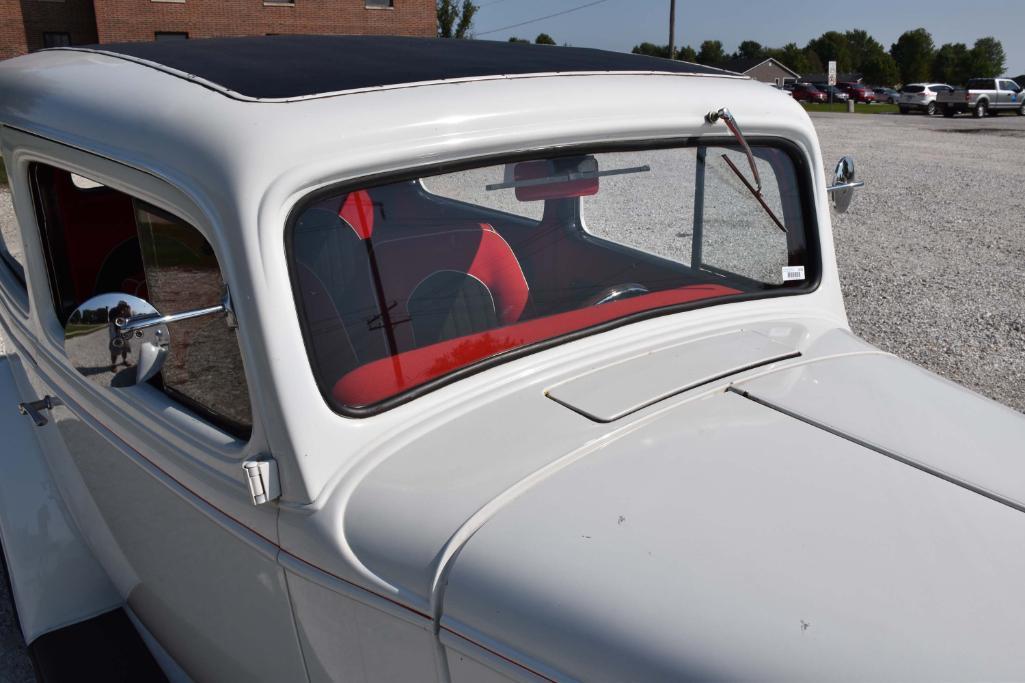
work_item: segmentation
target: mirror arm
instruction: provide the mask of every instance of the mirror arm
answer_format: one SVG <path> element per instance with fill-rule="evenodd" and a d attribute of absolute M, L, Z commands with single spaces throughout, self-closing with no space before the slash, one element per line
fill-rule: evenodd
<path fill-rule="evenodd" d="M 199 309 L 195 309 L 174 314 L 154 316 L 136 316 L 128 319 L 118 318 L 115 323 L 119 331 L 123 334 L 129 334 L 136 331 L 156 326 L 222 313 L 227 316 L 229 327 L 234 329 L 237 325 L 231 300 L 230 294 L 226 289 L 220 305 Z"/>
<path fill-rule="evenodd" d="M 827 188 L 827 192 L 834 192 L 846 189 L 857 189 L 865 187 L 865 181 L 854 181 L 856 182 L 842 183 L 832 185 Z"/>

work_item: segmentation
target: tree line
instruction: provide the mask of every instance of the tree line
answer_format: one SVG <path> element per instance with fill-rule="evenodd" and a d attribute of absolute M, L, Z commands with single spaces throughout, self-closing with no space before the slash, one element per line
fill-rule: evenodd
<path fill-rule="evenodd" d="M 937 49 L 930 33 L 924 27 L 904 32 L 888 50 L 864 30 L 855 29 L 844 32 L 829 31 L 809 41 L 803 49 L 792 42 L 780 48 L 765 47 L 753 40 L 742 41 L 734 53 L 726 53 L 720 40 L 707 40 L 701 43 L 698 50 L 686 45 L 675 51 L 672 58 L 712 66 L 721 66 L 734 59 L 763 59 L 774 58 L 800 74 L 825 74 L 828 61 L 836 61 L 839 73 L 860 73 L 866 82 L 877 84 L 892 84 L 925 81 L 936 81 L 961 84 L 973 77 L 1002 77 L 1007 58 L 1000 41 L 992 37 L 979 38 L 970 49 L 965 43 L 945 43 Z M 669 58 L 669 46 L 645 42 L 632 48 L 634 53 Z"/>
<path fill-rule="evenodd" d="M 803 49 L 793 42 L 777 48 L 764 46 L 753 40 L 742 41 L 734 53 L 727 53 L 720 40 L 704 40 L 697 50 L 688 45 L 675 50 L 671 58 L 712 66 L 722 66 L 734 59 L 763 59 L 774 58 L 799 74 L 824 74 L 829 61 L 836 61 L 839 73 L 860 73 L 866 82 L 879 85 L 931 81 L 961 84 L 974 77 L 998 77 L 1004 75 L 1006 56 L 1001 42 L 993 37 L 978 38 L 970 49 L 965 43 L 946 43 L 937 48 L 930 33 L 924 27 L 904 32 L 888 50 L 865 30 L 829 31 L 809 41 Z M 479 8 L 472 0 L 437 0 L 438 36 L 442 38 L 470 38 L 474 16 Z M 634 53 L 669 58 L 669 46 L 645 42 L 632 48 Z M 556 41 L 546 33 L 540 33 L 534 43 L 554 45 Z M 513 36 L 509 42 L 527 43 L 531 41 Z M 1015 79 L 1025 84 L 1025 74 Z"/>

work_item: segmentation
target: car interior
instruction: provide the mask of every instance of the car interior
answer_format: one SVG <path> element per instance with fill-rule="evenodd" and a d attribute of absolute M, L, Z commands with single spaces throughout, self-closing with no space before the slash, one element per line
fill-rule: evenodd
<path fill-rule="evenodd" d="M 593 156 L 585 155 L 510 164 L 509 183 L 494 188 L 514 188 L 517 201 L 544 203 L 540 221 L 431 193 L 416 179 L 334 194 L 317 200 L 299 213 L 291 232 L 293 282 L 304 323 L 310 355 L 323 391 L 341 408 L 372 405 L 488 357 L 651 310 L 771 289 L 765 283 L 703 264 L 699 268 L 590 234 L 582 222 L 582 198 L 598 194 L 602 175 Z M 801 254 L 803 237 L 794 236 L 794 254 Z M 783 211 L 799 215 L 800 206 L 790 203 Z M 645 169 L 616 169 L 612 173 L 634 172 Z"/>

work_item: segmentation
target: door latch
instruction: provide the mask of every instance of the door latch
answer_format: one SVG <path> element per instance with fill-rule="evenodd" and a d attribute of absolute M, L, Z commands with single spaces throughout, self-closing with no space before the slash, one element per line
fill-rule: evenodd
<path fill-rule="evenodd" d="M 33 419 L 35 426 L 40 427 L 44 426 L 48 423 L 48 419 L 43 413 L 51 410 L 56 406 L 60 406 L 64 404 L 59 398 L 47 395 L 42 399 L 30 402 L 19 403 L 18 407 L 20 415 L 29 415 Z"/>
<path fill-rule="evenodd" d="M 249 488 L 253 505 L 260 505 L 279 498 L 281 494 L 276 461 L 272 459 L 246 461 L 243 466 L 244 477 Z"/>

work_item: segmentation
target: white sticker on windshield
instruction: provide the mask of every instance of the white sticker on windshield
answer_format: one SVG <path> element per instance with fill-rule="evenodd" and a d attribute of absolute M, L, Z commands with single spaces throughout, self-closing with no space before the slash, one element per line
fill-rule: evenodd
<path fill-rule="evenodd" d="M 782 268 L 782 277 L 784 282 L 793 281 L 803 281 L 805 278 L 805 266 L 788 266 Z"/>

